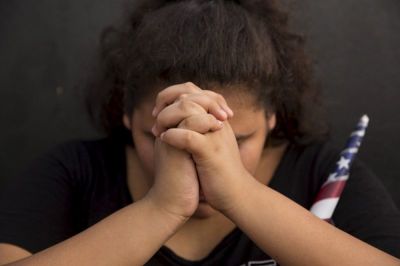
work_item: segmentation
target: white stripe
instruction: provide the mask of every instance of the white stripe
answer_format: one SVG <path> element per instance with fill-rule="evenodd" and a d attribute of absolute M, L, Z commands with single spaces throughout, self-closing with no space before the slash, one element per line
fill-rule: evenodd
<path fill-rule="evenodd" d="M 363 125 L 365 127 L 368 125 L 369 121 L 369 117 L 365 114 L 361 117 L 360 121 L 361 125 Z"/>
<path fill-rule="evenodd" d="M 317 202 L 311 207 L 310 212 L 322 219 L 327 219 L 331 218 L 338 202 L 339 198 L 327 198 L 329 199 L 324 199 Z"/>
<path fill-rule="evenodd" d="M 358 148 L 354 148 L 355 147 L 351 148 L 348 148 L 342 151 L 341 154 L 342 155 L 343 155 L 347 153 L 354 153 L 354 154 L 358 152 Z"/>
<path fill-rule="evenodd" d="M 357 130 L 359 131 L 354 131 L 351 135 L 351 136 L 355 136 L 356 135 L 362 137 L 366 136 L 365 135 L 365 130 Z"/>
<path fill-rule="evenodd" d="M 323 185 L 324 186 L 325 186 L 330 183 L 338 181 L 343 181 L 348 180 L 349 175 L 343 175 L 338 177 L 334 177 L 334 175 L 333 175 L 329 177 Z"/>

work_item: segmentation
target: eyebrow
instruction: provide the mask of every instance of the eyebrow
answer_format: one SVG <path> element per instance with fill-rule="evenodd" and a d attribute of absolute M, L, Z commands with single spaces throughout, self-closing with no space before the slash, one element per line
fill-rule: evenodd
<path fill-rule="evenodd" d="M 252 132 L 248 134 L 235 134 L 236 141 L 237 140 L 241 140 L 246 139 L 250 137 L 256 133 L 256 131 L 255 131 L 253 132 Z"/>

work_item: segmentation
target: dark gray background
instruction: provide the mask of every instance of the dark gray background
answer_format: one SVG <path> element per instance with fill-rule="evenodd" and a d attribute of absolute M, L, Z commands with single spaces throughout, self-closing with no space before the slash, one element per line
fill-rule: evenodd
<path fill-rule="evenodd" d="M 103 1 L 75 0 L 71 1 L 59 0 L 14 0 L 8 1 L 0 0 L 0 183 L 13 176 L 31 160 L 57 143 L 74 138 L 90 138 L 100 136 L 89 124 L 80 100 L 82 83 L 89 72 L 100 31 L 103 27 L 115 21 L 122 15 L 124 7 L 121 0 Z M 308 49 L 315 62 L 316 75 L 321 84 L 327 103 L 329 120 L 332 126 L 334 142 L 341 147 L 361 115 L 367 113 L 372 120 L 359 155 L 381 179 L 400 207 L 400 164 L 398 153 L 400 146 L 400 108 L 398 103 L 400 99 L 400 0 L 348 0 L 300 1 L 286 0 L 294 16 L 293 25 L 308 37 Z"/>

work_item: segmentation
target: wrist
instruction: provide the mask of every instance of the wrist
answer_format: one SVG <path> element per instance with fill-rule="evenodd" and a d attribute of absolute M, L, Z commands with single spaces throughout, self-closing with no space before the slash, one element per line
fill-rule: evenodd
<path fill-rule="evenodd" d="M 243 209 L 251 198 L 253 194 L 261 184 L 249 173 L 246 171 L 237 179 L 242 181 L 236 185 L 232 190 L 232 193 L 229 200 L 225 206 L 220 210 L 223 214 L 229 218 L 233 217 Z"/>
<path fill-rule="evenodd" d="M 163 205 L 158 203 L 158 201 L 156 200 L 148 193 L 145 197 L 140 200 L 147 208 L 158 216 L 159 216 L 162 221 L 170 222 L 172 226 L 176 225 L 178 227 L 184 224 L 190 217 L 179 214 L 175 212 L 171 211 L 167 208 L 163 207 Z"/>

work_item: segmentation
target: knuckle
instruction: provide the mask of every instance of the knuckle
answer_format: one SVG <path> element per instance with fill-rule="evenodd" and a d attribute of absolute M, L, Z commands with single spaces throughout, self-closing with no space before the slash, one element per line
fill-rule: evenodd
<path fill-rule="evenodd" d="M 186 99 L 181 99 L 183 100 L 179 101 L 179 105 L 178 105 L 181 110 L 186 111 L 188 108 L 189 103 L 188 102 Z"/>
<path fill-rule="evenodd" d="M 194 103 L 186 98 L 185 98 L 180 101 L 179 102 L 179 107 L 182 111 L 186 112 L 193 109 L 194 107 Z"/>
<path fill-rule="evenodd" d="M 212 108 L 216 109 L 214 110 L 219 110 L 220 108 L 220 106 L 217 102 L 213 101 L 212 104 Z"/>
<path fill-rule="evenodd" d="M 199 89 L 194 83 L 190 82 L 186 82 L 185 84 L 184 82 L 184 86 L 191 92 L 195 92 L 199 90 Z"/>
<path fill-rule="evenodd" d="M 204 92 L 208 95 L 212 97 L 214 97 L 218 94 L 217 93 L 211 90 L 204 90 Z"/>
<path fill-rule="evenodd" d="M 156 104 L 160 104 L 163 100 L 165 98 L 165 94 L 166 94 L 165 90 L 163 90 L 157 94 L 156 99 Z"/>
<path fill-rule="evenodd" d="M 225 102 L 225 98 L 220 94 L 217 94 L 217 99 L 222 102 Z"/>
<path fill-rule="evenodd" d="M 190 146 L 192 144 L 193 138 L 192 133 L 189 131 L 187 131 L 187 133 L 186 131 L 184 135 L 183 133 L 183 141 L 186 146 Z"/>
<path fill-rule="evenodd" d="M 207 93 L 210 96 L 208 97 L 212 97 L 215 101 L 220 102 L 224 102 L 225 100 L 225 98 L 220 94 L 213 91 L 208 90 Z"/>
<path fill-rule="evenodd" d="M 225 102 L 225 98 L 220 94 L 219 93 L 215 93 L 215 99 L 219 102 Z"/>
<path fill-rule="evenodd" d="M 194 83 L 189 81 L 190 82 L 185 82 L 184 85 L 188 87 L 194 87 L 195 86 Z"/>
<path fill-rule="evenodd" d="M 181 100 L 183 100 L 187 98 L 189 94 L 185 93 L 184 93 L 180 95 L 179 95 L 178 99 Z"/>
<path fill-rule="evenodd" d="M 213 102 L 213 97 L 212 99 L 209 95 L 205 94 L 202 94 L 201 97 L 204 98 L 205 101 L 209 103 L 212 102 Z"/>

